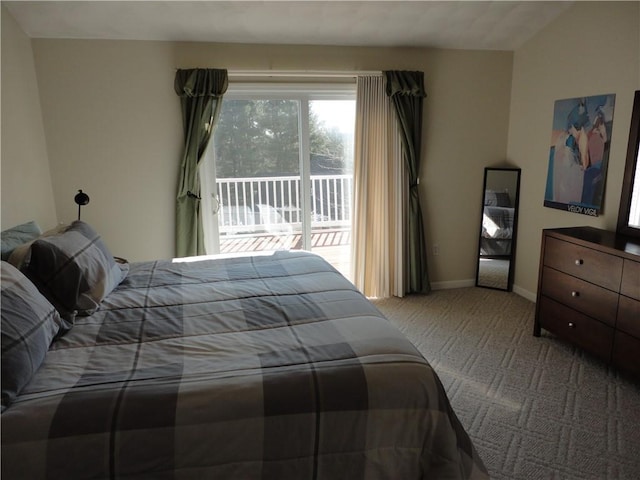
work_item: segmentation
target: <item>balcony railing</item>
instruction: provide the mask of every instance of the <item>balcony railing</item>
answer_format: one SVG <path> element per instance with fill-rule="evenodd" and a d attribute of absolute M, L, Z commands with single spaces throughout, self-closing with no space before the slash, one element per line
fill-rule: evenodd
<path fill-rule="evenodd" d="M 302 211 L 300 178 L 296 176 L 273 177 L 217 178 L 217 196 L 220 207 L 218 215 L 221 235 L 228 235 L 265 232 L 272 233 L 288 233 L 301 231 Z M 352 175 L 311 175 L 311 229 L 346 227 L 351 225 L 351 203 L 353 184 Z"/>

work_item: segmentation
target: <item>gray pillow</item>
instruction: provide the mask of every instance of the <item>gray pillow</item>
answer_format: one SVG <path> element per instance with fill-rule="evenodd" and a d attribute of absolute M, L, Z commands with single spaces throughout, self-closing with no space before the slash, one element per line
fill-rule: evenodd
<path fill-rule="evenodd" d="M 2 412 L 10 405 L 40 366 L 44 359 L 52 340 L 59 331 L 62 320 L 54 307 L 21 272 L 3 260 L 1 264 L 1 405 Z"/>
<path fill-rule="evenodd" d="M 511 207 L 511 203 L 509 195 L 507 192 L 503 192 L 490 190 L 485 190 L 484 205 L 488 206 Z"/>
<path fill-rule="evenodd" d="M 38 238 L 32 245 L 23 265 L 23 271 L 56 308 L 63 319 L 72 323 L 76 315 L 89 315 L 95 312 L 104 298 L 125 278 L 128 271 L 128 264 L 117 264 L 101 238 L 91 226 L 81 221 L 75 221 L 62 234 Z"/>
<path fill-rule="evenodd" d="M 484 205 L 487 206 L 495 206 L 497 205 L 496 192 L 492 190 L 486 190 L 484 194 Z"/>
<path fill-rule="evenodd" d="M 509 195 L 507 192 L 496 192 L 496 205 L 500 207 L 511 207 L 511 203 Z"/>
<path fill-rule="evenodd" d="M 11 264 L 18 269 L 21 270 L 25 260 L 29 253 L 32 244 L 37 238 L 55 235 L 59 234 L 63 232 L 70 227 L 68 225 L 61 224 L 41 234 L 41 236 L 36 238 L 13 249 L 7 260 Z"/>
<path fill-rule="evenodd" d="M 1 242 L 1 259 L 5 261 L 7 260 L 15 248 L 36 238 L 42 233 L 40 228 L 35 221 L 31 221 L 0 232 Z"/>

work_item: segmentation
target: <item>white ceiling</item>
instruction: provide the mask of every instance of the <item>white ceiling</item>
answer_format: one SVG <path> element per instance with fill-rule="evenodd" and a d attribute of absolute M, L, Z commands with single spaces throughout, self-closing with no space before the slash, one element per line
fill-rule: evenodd
<path fill-rule="evenodd" d="M 36 38 L 111 39 L 188 41 L 239 43 L 364 46 L 427 47 L 466 49 L 515 50 L 570 6 L 573 2 L 561 1 L 258 1 L 2 1 L 28 36 Z"/>

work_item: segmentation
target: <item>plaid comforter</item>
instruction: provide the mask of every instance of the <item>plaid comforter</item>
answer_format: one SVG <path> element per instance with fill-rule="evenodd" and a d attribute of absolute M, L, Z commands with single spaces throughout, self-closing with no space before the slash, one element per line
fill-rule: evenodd
<path fill-rule="evenodd" d="M 482 236 L 485 238 L 502 239 L 511 239 L 513 235 L 513 226 L 515 209 L 508 207 L 485 206 L 483 212 Z"/>
<path fill-rule="evenodd" d="M 319 257 L 306 252 L 278 252 L 268 255 L 180 262 L 162 261 L 133 264 L 127 278 L 104 301 L 99 311 L 88 317 L 78 317 L 72 330 L 54 343 L 39 371 L 2 417 L 2 480 L 99 478 L 292 479 L 443 479 L 488 478 L 471 442 L 452 410 L 437 375 L 409 341 L 382 316 L 350 283 Z"/>

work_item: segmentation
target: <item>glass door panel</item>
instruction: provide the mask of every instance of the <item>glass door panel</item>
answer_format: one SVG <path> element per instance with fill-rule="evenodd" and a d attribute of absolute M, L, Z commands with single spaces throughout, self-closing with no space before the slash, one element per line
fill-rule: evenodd
<path fill-rule="evenodd" d="M 246 100 L 224 100 L 219 122 L 214 137 L 217 219 L 220 253 L 230 253 L 277 249 L 281 248 L 296 249 L 302 248 L 300 207 L 299 114 L 299 101 L 266 99 Z"/>
<path fill-rule="evenodd" d="M 310 249 L 324 257 L 349 279 L 350 273 L 351 216 L 353 184 L 354 132 L 355 126 L 355 100 L 313 100 L 309 102 L 310 134 L 311 219 L 311 242 Z"/>

